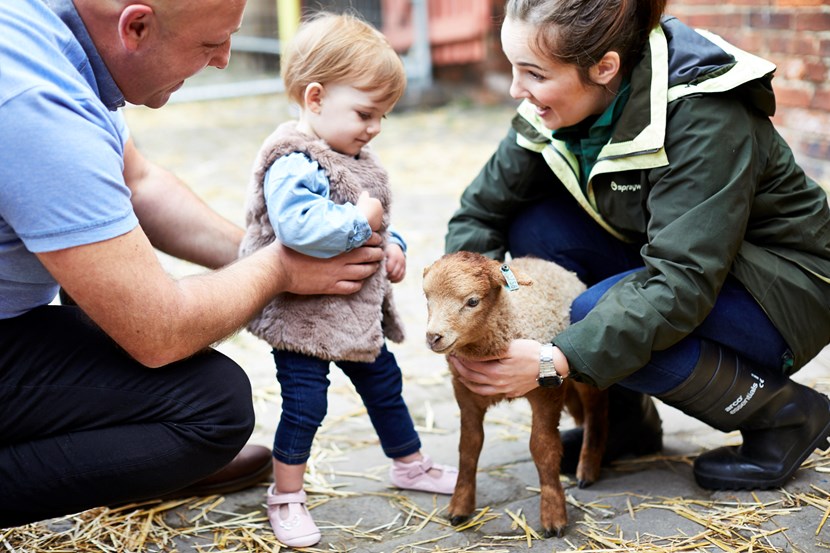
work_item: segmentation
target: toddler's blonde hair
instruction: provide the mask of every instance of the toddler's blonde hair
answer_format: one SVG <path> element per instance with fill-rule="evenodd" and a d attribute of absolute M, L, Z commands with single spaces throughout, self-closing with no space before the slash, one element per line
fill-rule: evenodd
<path fill-rule="evenodd" d="M 303 95 L 308 84 L 317 82 L 324 86 L 328 84 L 345 84 L 366 92 L 377 92 L 381 101 L 392 100 L 395 104 L 403 94 L 406 86 L 406 76 L 403 63 L 384 35 L 366 22 L 351 13 L 335 14 L 327 12 L 319 12 L 303 22 L 281 56 L 281 75 L 289 98 L 303 107 Z"/>

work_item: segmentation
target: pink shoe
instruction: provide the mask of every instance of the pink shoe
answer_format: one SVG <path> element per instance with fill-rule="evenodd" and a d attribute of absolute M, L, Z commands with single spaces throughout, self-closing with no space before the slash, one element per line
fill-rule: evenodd
<path fill-rule="evenodd" d="M 434 464 L 428 456 L 424 455 L 422 460 L 408 463 L 393 460 L 393 465 L 390 469 L 390 479 L 393 485 L 399 488 L 412 490 L 451 495 L 454 491 L 458 473 L 456 468 L 438 464 Z M 431 469 L 441 473 L 437 477 L 430 473 Z"/>
<path fill-rule="evenodd" d="M 303 490 L 293 493 L 276 493 L 274 483 L 267 490 L 267 510 L 272 529 L 278 540 L 285 545 L 291 547 L 305 547 L 313 545 L 320 541 L 321 535 L 306 506 L 307 497 Z M 287 517 L 283 518 L 286 513 Z"/>

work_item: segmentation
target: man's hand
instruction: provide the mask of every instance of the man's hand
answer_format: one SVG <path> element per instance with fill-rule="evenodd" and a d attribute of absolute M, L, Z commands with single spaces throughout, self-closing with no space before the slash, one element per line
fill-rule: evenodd
<path fill-rule="evenodd" d="M 109 240 L 62 250 L 38 253 L 38 258 L 81 309 L 126 351 L 147 367 L 160 367 L 189 356 L 237 331 L 280 292 L 291 292 L 302 294 L 350 294 L 360 290 L 365 279 L 376 272 L 383 257 L 380 234 L 374 233 L 363 247 L 330 259 L 311 258 L 277 244 L 263 248 L 242 259 L 235 259 L 243 231 L 215 213 L 172 174 L 147 161 L 130 141 L 126 147 L 124 177 L 133 194 L 133 203 L 141 225 L 129 232 Z M 173 279 L 161 266 L 154 246 L 168 253 L 219 270 Z M 367 203 L 379 202 L 367 196 Z"/>
<path fill-rule="evenodd" d="M 380 235 L 374 235 L 366 244 L 375 244 L 361 247 L 331 258 L 323 259 L 307 256 L 277 243 L 268 246 L 277 249 L 281 262 L 283 291 L 299 294 L 335 294 L 342 295 L 356 293 L 362 286 L 364 280 L 376 272 L 384 255 L 383 250 L 376 245 L 380 240 Z"/>
<path fill-rule="evenodd" d="M 318 259 L 305 256 L 275 243 L 216 271 L 174 279 L 167 274 L 140 226 L 124 235 L 98 243 L 38 254 L 38 258 L 79 306 L 109 335 L 134 358 L 148 367 L 160 367 L 188 356 L 230 335 L 241 327 L 280 292 L 291 292 L 309 294 L 350 294 L 360 289 L 364 279 L 376 272 L 384 254 L 379 245 L 379 235 L 371 244 L 331 259 Z"/>

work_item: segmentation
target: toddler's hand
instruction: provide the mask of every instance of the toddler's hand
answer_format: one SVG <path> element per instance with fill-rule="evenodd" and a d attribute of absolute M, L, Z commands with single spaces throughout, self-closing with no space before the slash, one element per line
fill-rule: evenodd
<path fill-rule="evenodd" d="M 382 224 L 383 210 L 381 202 L 378 199 L 370 197 L 367 191 L 362 191 L 359 197 L 356 206 L 366 218 L 372 231 L 375 232 L 379 230 Z"/>
<path fill-rule="evenodd" d="M 397 244 L 389 244 L 385 247 L 387 275 L 390 282 L 395 283 L 401 282 L 405 276 L 406 272 L 406 257 L 401 247 Z"/>

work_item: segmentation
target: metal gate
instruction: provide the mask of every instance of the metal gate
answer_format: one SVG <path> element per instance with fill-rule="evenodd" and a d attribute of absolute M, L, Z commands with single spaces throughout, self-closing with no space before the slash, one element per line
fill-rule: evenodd
<path fill-rule="evenodd" d="M 483 60 L 486 55 L 486 41 L 493 27 L 491 12 L 494 0 L 277 0 L 248 0 L 242 28 L 232 39 L 233 56 L 253 65 L 260 64 L 267 68 L 268 75 L 260 75 L 255 78 L 229 78 L 228 82 L 199 86 L 189 86 L 173 96 L 176 101 L 182 101 L 240 95 L 280 92 L 284 89 L 279 77 L 280 33 L 291 35 L 302 15 L 322 10 L 336 12 L 350 11 L 358 14 L 385 34 L 403 59 L 407 72 L 409 90 L 416 91 L 432 87 L 432 69 L 434 64 L 443 65 L 474 63 Z M 236 60 L 230 66 L 229 73 L 244 64 Z"/>

